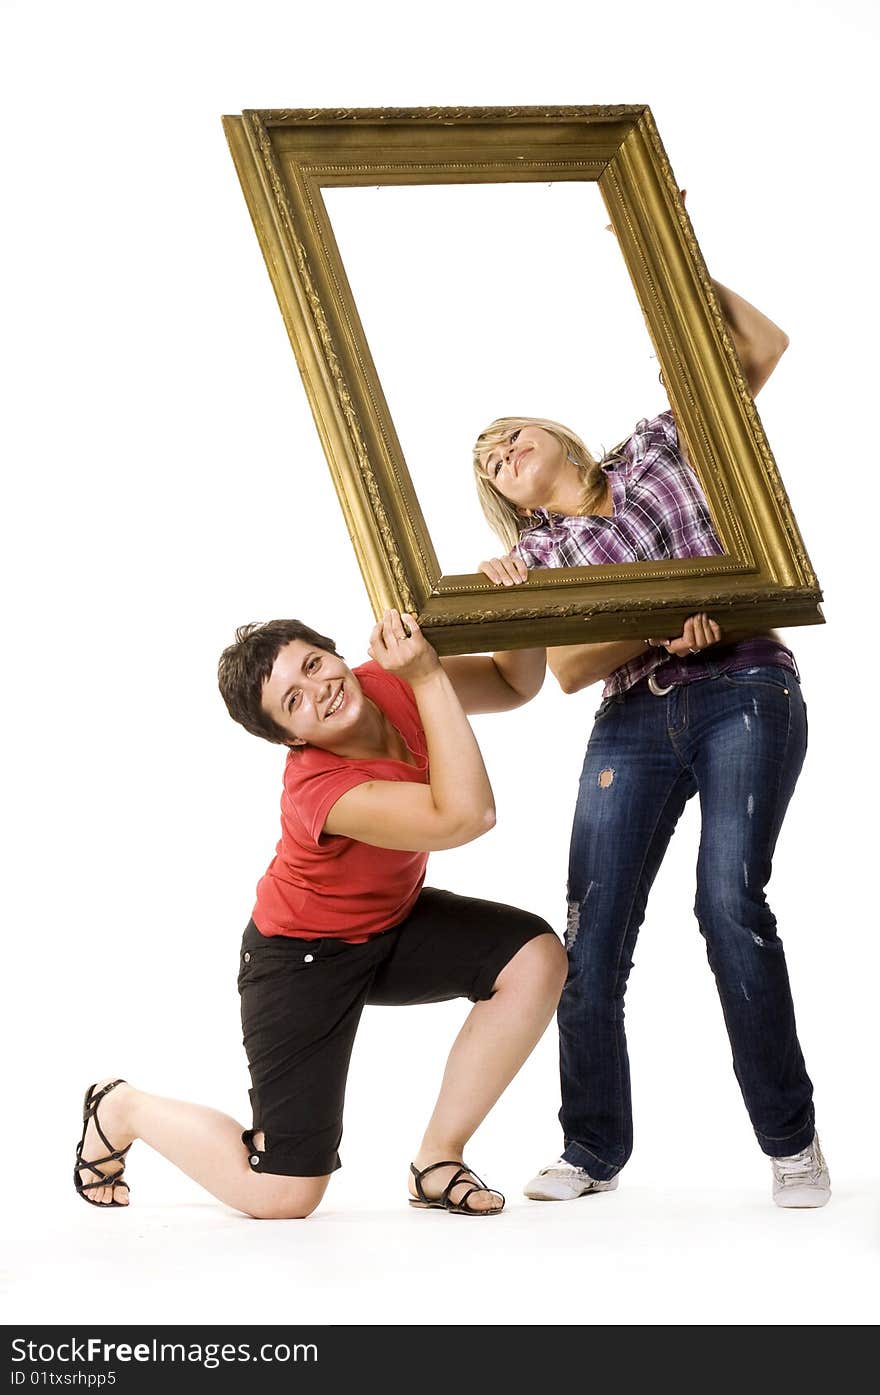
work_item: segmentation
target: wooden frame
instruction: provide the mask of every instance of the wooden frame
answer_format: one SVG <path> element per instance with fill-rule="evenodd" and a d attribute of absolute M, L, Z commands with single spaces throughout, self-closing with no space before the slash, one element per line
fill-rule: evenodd
<path fill-rule="evenodd" d="M 648 106 L 576 108 L 250 111 L 223 119 L 226 135 L 283 315 L 374 611 L 394 607 L 414 614 L 440 654 L 675 634 L 688 614 L 708 610 L 724 625 L 764 627 L 822 622 L 820 590 Z M 678 427 L 702 484 L 725 552 L 722 556 L 533 571 L 523 587 L 497 589 L 481 575 L 442 575 L 359 318 L 321 194 L 327 186 L 530 181 L 595 180 L 602 194 L 658 357 Z"/>

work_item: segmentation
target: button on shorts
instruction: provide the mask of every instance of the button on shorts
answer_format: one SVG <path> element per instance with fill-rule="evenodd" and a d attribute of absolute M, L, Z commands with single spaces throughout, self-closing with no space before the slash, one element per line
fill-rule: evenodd
<path fill-rule="evenodd" d="M 252 1082 L 253 1127 L 242 1135 L 253 1171 L 293 1176 L 325 1176 L 338 1168 L 345 1087 L 352 1049 L 361 1013 L 366 1004 L 416 1005 L 463 997 L 475 1002 L 490 998 L 498 975 L 524 944 L 541 934 L 554 932 L 540 917 L 516 908 L 425 887 L 404 922 L 357 945 L 335 938 L 264 937 L 251 920 L 243 936 L 238 983 L 241 1000 L 243 1036 Z M 255 1149 L 253 1135 L 261 1130 L 265 1135 L 263 1151 Z"/>

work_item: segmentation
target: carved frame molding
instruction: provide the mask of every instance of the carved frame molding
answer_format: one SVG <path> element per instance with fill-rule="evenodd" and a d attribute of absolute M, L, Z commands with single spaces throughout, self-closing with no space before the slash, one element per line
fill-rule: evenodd
<path fill-rule="evenodd" d="M 390 606 L 413 613 L 440 654 L 636 637 L 671 632 L 690 614 L 710 607 L 722 624 L 791 625 L 822 622 L 821 593 L 653 118 L 647 106 L 250 111 L 224 118 L 225 132 L 298 364 L 375 614 Z M 321 195 L 326 186 L 594 179 L 602 193 L 654 346 L 678 426 L 703 486 L 726 553 L 717 557 L 599 567 L 534 570 L 524 587 L 496 589 L 482 575 L 442 575 L 389 412 Z"/>

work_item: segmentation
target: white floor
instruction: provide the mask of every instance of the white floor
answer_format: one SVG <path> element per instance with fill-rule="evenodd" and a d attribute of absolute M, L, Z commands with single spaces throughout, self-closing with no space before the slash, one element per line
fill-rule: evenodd
<path fill-rule="evenodd" d="M 875 692 L 877 605 L 876 472 L 857 445 L 875 381 L 874 182 L 860 177 L 873 153 L 876 4 L 778 6 L 744 0 L 735 26 L 701 18 L 691 0 L 611 6 L 447 3 L 428 50 L 400 0 L 318 7 L 263 0 L 256 25 L 229 1 L 145 6 L 0 5 L 11 26 L 0 90 L 26 139 L 8 141 L 3 168 L 21 214 L 5 222 L 9 339 L 12 548 L 4 548 L 17 600 L 4 654 L 14 666 L 3 770 L 9 879 L 4 1116 L 4 1318 L 7 1323 L 835 1323 L 874 1323 L 878 1312 L 877 897 Z M 227 1211 L 139 1147 L 131 1154 L 132 1209 L 103 1214 L 76 1199 L 70 1179 L 84 1086 L 111 1071 L 154 1091 L 207 1102 L 250 1123 L 235 983 L 239 935 L 277 835 L 280 754 L 232 729 L 215 688 L 216 657 L 240 621 L 294 612 L 334 637 L 353 662 L 362 659 L 373 616 L 222 135 L 219 114 L 253 106 L 576 105 L 650 101 L 712 273 L 747 295 L 791 331 L 792 348 L 760 399 L 760 413 L 827 595 L 826 624 L 787 632 L 807 682 L 812 748 L 773 863 L 772 906 L 779 917 L 835 1195 L 822 1212 L 779 1212 L 742 1106 L 704 949 L 691 913 L 699 827 L 695 800 L 686 812 L 655 886 L 626 1003 L 638 1143 L 617 1193 L 560 1205 L 523 1202 L 521 1183 L 558 1149 L 558 1079 L 553 1028 L 468 1149 L 469 1161 L 510 1196 L 504 1215 L 484 1221 L 409 1211 L 403 1199 L 407 1161 L 421 1134 L 462 1005 L 364 1016 L 349 1080 L 343 1171 L 308 1222 L 256 1223 Z M 566 698 L 553 682 L 523 711 L 475 720 L 498 803 L 498 827 L 483 840 L 432 859 L 431 884 L 523 905 L 561 924 L 570 818 L 596 691 Z M 634 398 L 620 419 L 587 381 L 575 424 L 596 449 L 648 408 Z M 473 393 L 475 425 L 501 409 L 450 360 L 437 387 L 437 420 L 445 429 L 448 400 Z M 604 326 L 575 322 L 536 345 L 558 374 Z M 848 123 L 812 122 L 808 141 L 776 141 L 819 93 Z M 839 202 L 814 172 L 833 166 L 847 192 L 844 256 Z M 496 351 L 517 383 L 523 344 L 501 333 Z M 413 390 L 424 388 L 427 326 L 408 363 Z M 552 301 L 540 256 L 530 294 Z M 732 106 L 718 97 L 745 84 L 752 100 Z"/>
<path fill-rule="evenodd" d="M 622 1184 L 616 1193 L 565 1204 L 539 1204 L 511 1197 L 504 1216 L 482 1221 L 411 1211 L 390 1192 L 369 1204 L 340 1178 L 324 1210 L 305 1222 L 252 1222 L 217 1205 L 155 1162 L 140 1177 L 139 1191 L 179 1189 L 166 1205 L 136 1198 L 129 1210 L 102 1214 L 69 1196 L 43 1208 L 19 1208 L 6 1249 L 9 1282 L 3 1305 L 6 1323 L 173 1323 L 396 1324 L 865 1324 L 877 1321 L 878 1218 L 875 1192 L 860 1178 L 837 1183 L 831 1204 L 820 1212 L 782 1212 L 771 1206 L 768 1187 L 716 1185 L 710 1177 L 699 1190 L 670 1175 L 650 1186 Z"/>
<path fill-rule="evenodd" d="M 873 1113 L 863 1108 L 873 1089 L 874 1030 L 869 1001 L 873 980 L 860 975 L 853 989 L 859 1008 L 845 1024 L 825 1009 L 845 997 L 836 987 L 843 956 L 828 960 L 826 984 L 804 981 L 802 1031 L 810 1049 L 820 1131 L 832 1178 L 832 1202 L 819 1211 L 781 1211 L 771 1203 L 771 1166 L 756 1146 L 730 1065 L 728 1041 L 696 938 L 666 932 L 660 914 L 645 940 L 629 997 L 636 1145 L 616 1192 L 565 1203 L 528 1202 L 521 1185 L 559 1149 L 557 1046 L 552 1028 L 469 1144 L 466 1155 L 484 1178 L 507 1194 L 502 1216 L 479 1220 L 409 1209 L 405 1202 L 406 1168 L 439 1083 L 446 1050 L 467 1010 L 461 1002 L 405 1010 L 366 1009 L 350 1071 L 342 1159 L 321 1208 L 305 1222 L 255 1222 L 225 1208 L 141 1142 L 128 1158 L 132 1206 L 103 1213 L 76 1198 L 71 1178 L 84 1086 L 118 1060 L 119 1074 L 158 1093 L 199 1100 L 247 1122 L 247 1070 L 232 1027 L 235 1005 L 203 969 L 203 1004 L 190 1036 L 172 984 L 154 983 L 156 953 L 146 960 L 135 992 L 121 1003 L 97 960 L 90 967 L 104 1027 L 83 1034 L 74 1019 L 78 998 L 62 998 L 52 1034 L 35 1030 L 36 1015 L 24 1006 L 18 1059 L 26 1063 L 21 1097 L 6 1112 L 3 1155 L 18 1161 L 4 1221 L 5 1323 L 418 1324 L 874 1324 L 880 1309 L 880 1146 Z M 195 966 L 179 967 L 182 988 L 198 980 Z M 810 968 L 809 943 L 800 943 L 800 962 Z M 21 1149 L 28 1137 L 39 1142 L 29 1155 Z"/>

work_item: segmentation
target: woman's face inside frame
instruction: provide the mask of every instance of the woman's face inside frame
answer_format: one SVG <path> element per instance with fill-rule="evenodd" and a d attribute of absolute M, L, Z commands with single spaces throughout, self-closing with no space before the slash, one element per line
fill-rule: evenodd
<path fill-rule="evenodd" d="M 546 507 L 558 486 L 562 475 L 568 470 L 578 470 L 568 458 L 565 446 L 553 433 L 536 424 L 527 422 L 507 430 L 500 441 L 491 445 L 480 457 L 480 467 L 487 480 L 500 495 L 522 511 Z"/>

